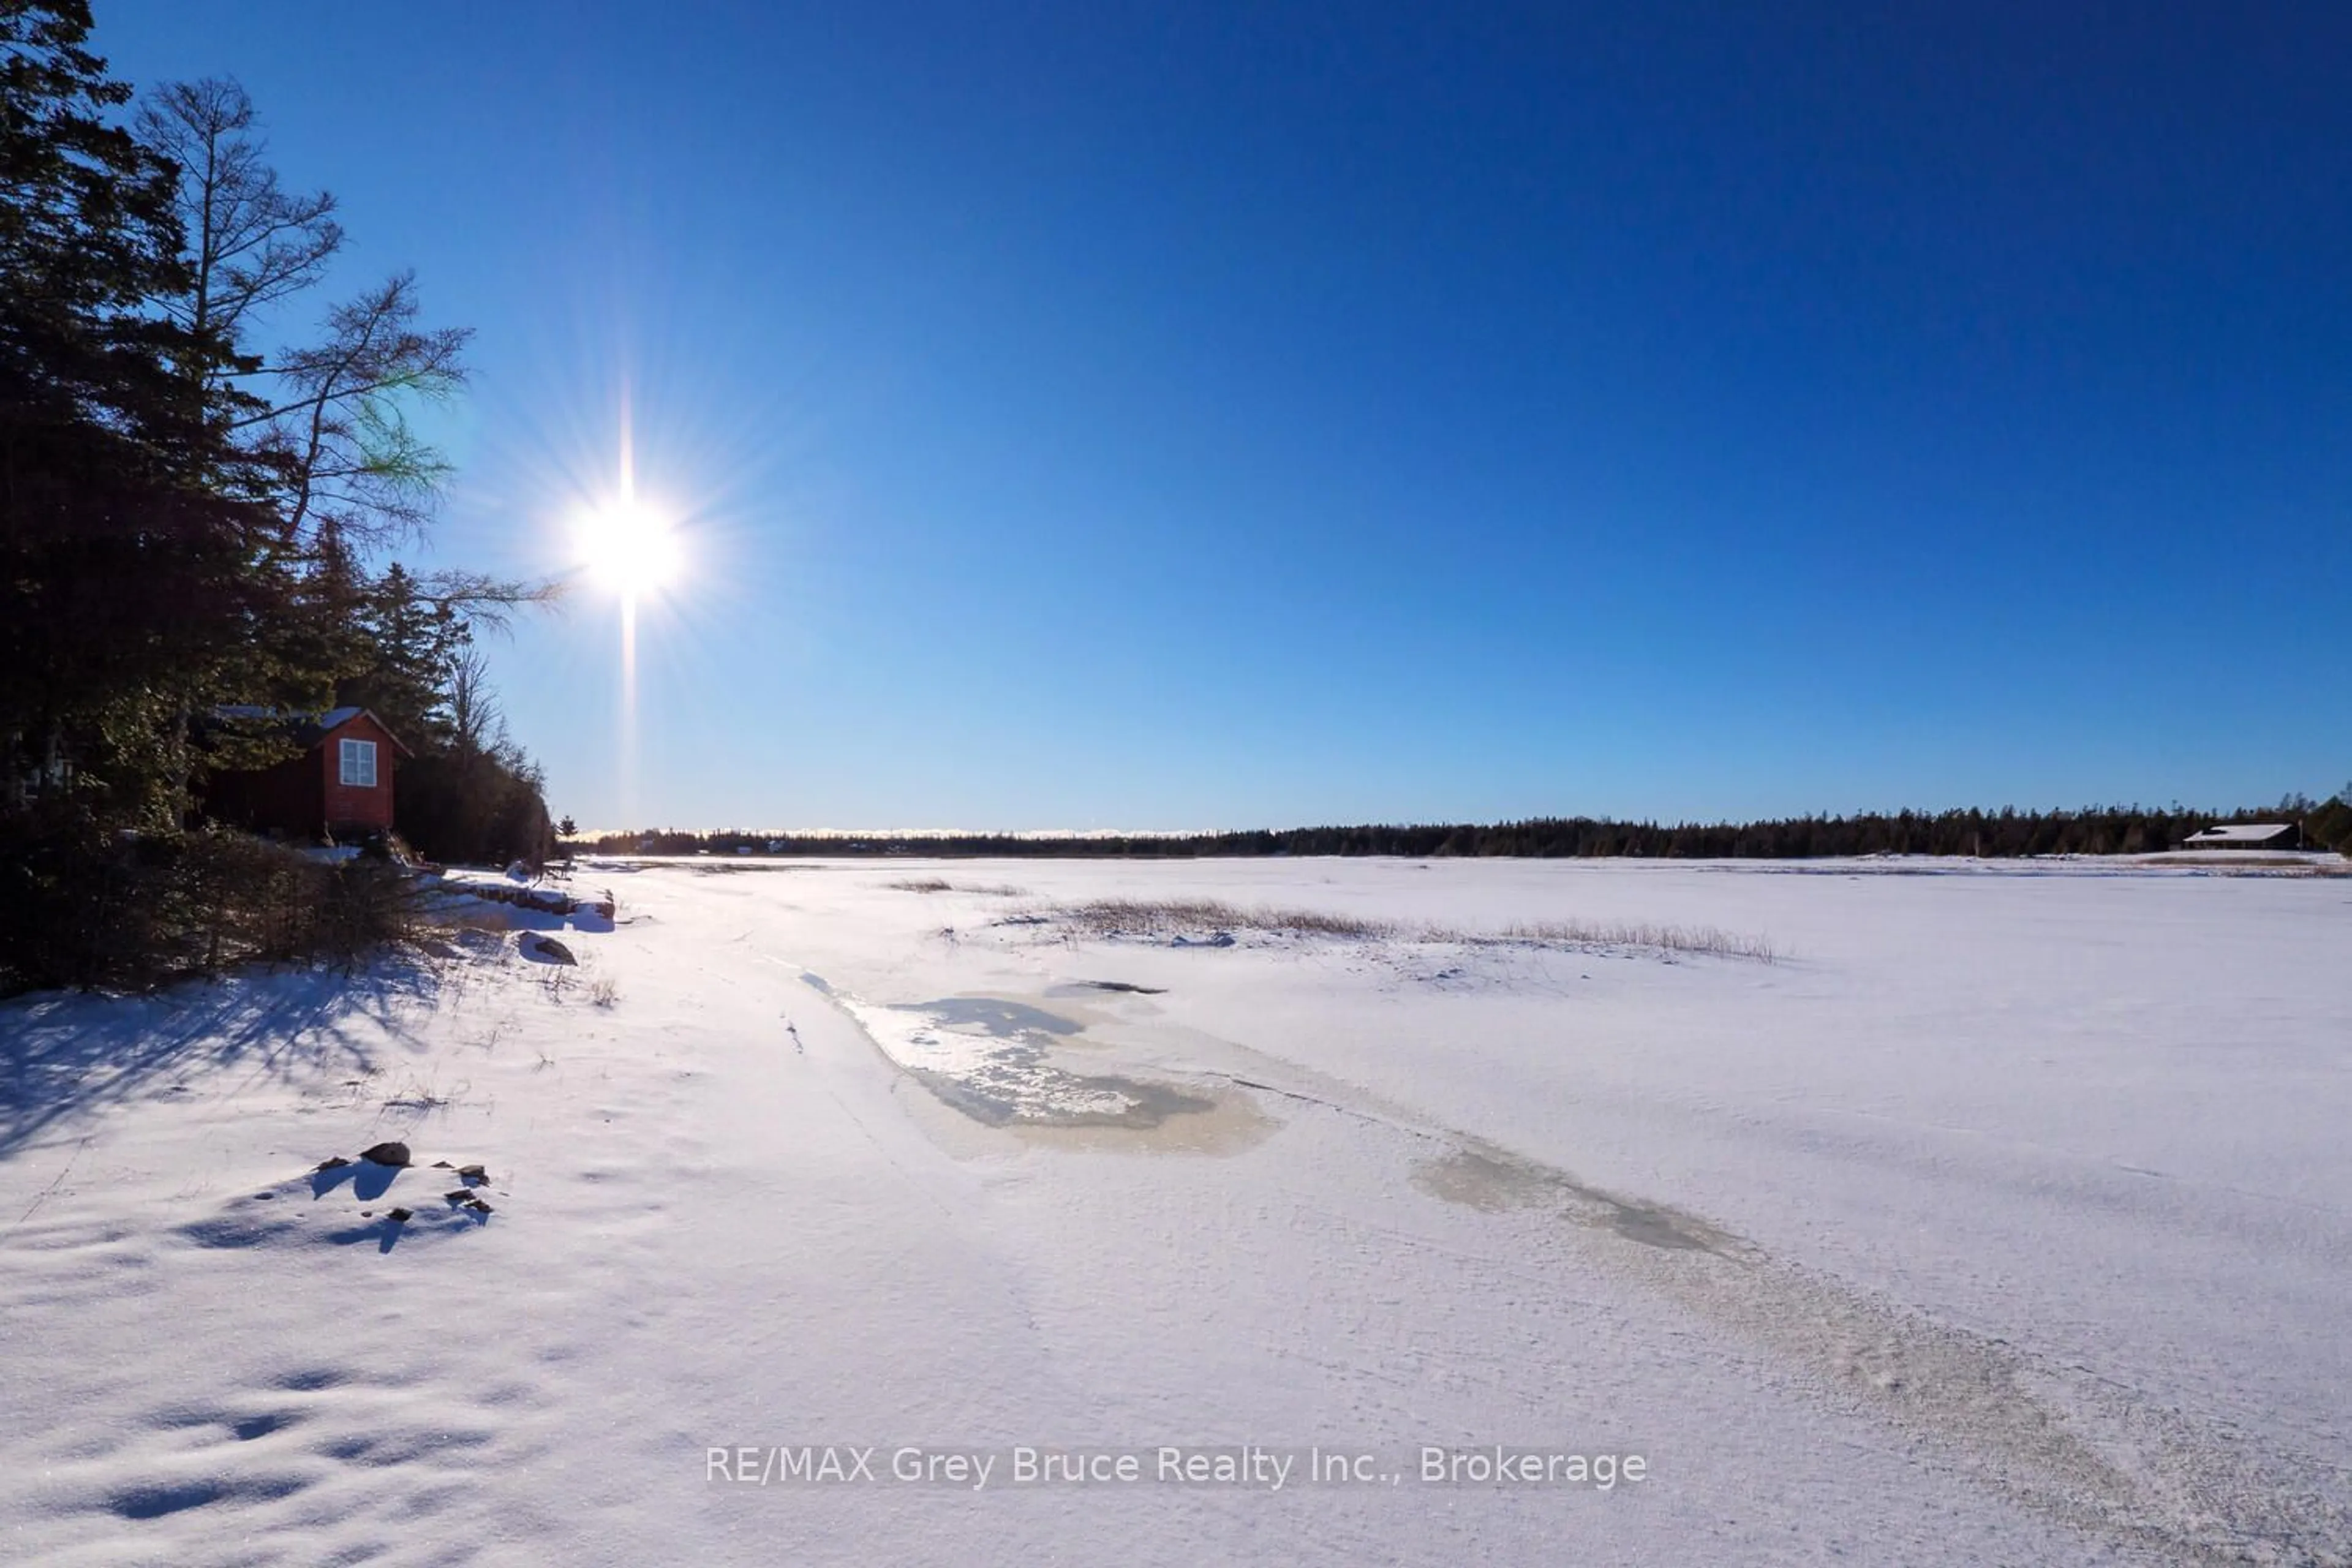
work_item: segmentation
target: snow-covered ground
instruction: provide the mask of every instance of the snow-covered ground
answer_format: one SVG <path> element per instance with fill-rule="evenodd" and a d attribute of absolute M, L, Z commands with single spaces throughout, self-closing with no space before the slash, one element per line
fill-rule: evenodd
<path fill-rule="evenodd" d="M 1211 1563 L 2352 1562 L 2352 879 L 2116 864 L 1700 866 L 1440 860 L 583 865 L 574 890 L 617 895 L 618 921 L 478 907 L 476 923 L 549 929 L 580 961 L 555 964 L 510 930 L 458 930 L 440 955 L 362 975 L 257 974 L 143 1000 L 36 997 L 0 1005 L 0 1560 L 62 1563 Z M 411 1167 L 316 1166 L 392 1138 L 412 1146 Z M 1705 927 L 1776 957 L 1711 954 Z M 488 1213 L 452 1201 L 478 1162 Z M 1495 1447 L 1539 1456 L 1492 1479 Z"/>

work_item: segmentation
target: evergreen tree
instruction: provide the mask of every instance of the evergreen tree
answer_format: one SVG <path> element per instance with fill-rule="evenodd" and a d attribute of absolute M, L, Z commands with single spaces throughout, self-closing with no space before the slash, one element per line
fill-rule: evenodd
<path fill-rule="evenodd" d="M 268 724 L 239 739 L 211 721 L 225 703 L 316 710 L 346 685 L 364 687 L 428 761 L 422 799 L 432 816 L 431 759 L 457 739 L 452 686 L 475 625 L 492 625 L 542 592 L 464 574 L 370 575 L 365 552 L 420 524 L 446 465 L 408 426 L 404 406 L 461 384 L 463 331 L 420 327 L 414 279 L 404 273 L 327 311 L 316 342 L 279 349 L 263 341 L 272 311 L 319 281 L 341 241 L 329 195 L 286 194 L 260 154 L 250 103 L 230 81 L 165 88 L 128 129 L 117 122 L 131 97 L 90 49 L 88 0 L 0 0 L 0 985 L 142 983 L 219 956 L 221 930 L 305 865 L 179 833 L 205 762 L 249 767 L 282 755 L 288 742 Z M 539 858 L 550 842 L 541 780 L 496 727 L 477 735 L 451 810 L 465 853 Z"/>
<path fill-rule="evenodd" d="M 172 168 L 109 120 L 129 94 L 85 47 L 91 22 L 84 0 L 0 0 L 0 808 L 83 821 L 171 827 L 186 800 L 185 715 L 212 700 L 231 668 L 259 688 L 284 686 L 283 671 L 257 667 L 253 626 L 276 619 L 289 582 L 258 567 L 277 519 L 241 479 L 251 470 L 186 374 L 218 358 L 218 342 L 151 306 L 187 289 Z"/>

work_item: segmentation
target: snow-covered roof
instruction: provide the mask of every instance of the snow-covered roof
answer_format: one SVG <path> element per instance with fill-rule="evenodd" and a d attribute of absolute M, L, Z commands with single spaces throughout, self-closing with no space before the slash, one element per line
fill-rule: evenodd
<path fill-rule="evenodd" d="M 2184 845 L 2237 843 L 2263 843 L 2294 831 L 2292 824 L 2231 824 L 2210 826 L 2184 839 Z"/>

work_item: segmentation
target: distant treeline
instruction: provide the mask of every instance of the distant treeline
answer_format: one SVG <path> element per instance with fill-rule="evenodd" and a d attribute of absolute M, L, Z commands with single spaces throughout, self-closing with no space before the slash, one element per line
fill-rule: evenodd
<path fill-rule="evenodd" d="M 1542 818 L 1492 825 L 1355 826 L 1164 836 L 1046 837 L 1004 834 L 854 837 L 736 831 L 614 833 L 574 841 L 573 847 L 606 853 L 759 855 L 805 857 L 1142 858 L 1331 856 L 1725 858 L 1792 858 L 1872 855 L 2017 857 L 2066 854 L 2143 854 L 2174 849 L 2191 834 L 2217 823 L 2294 822 L 2301 825 L 2305 847 L 2352 849 L 2352 785 L 2323 805 L 2296 795 L 2268 808 L 2219 814 L 2181 808 L 2094 807 L 2077 811 L 1958 810 L 1788 818 L 1743 824 L 1676 825 L 1586 818 Z"/>

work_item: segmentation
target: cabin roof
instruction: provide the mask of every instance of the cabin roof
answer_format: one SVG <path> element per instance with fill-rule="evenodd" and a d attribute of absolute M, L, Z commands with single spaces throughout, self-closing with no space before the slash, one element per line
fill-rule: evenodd
<path fill-rule="evenodd" d="M 289 727 L 293 740 L 307 749 L 316 746 L 339 729 L 362 715 L 371 721 L 404 755 L 415 754 L 383 721 L 363 706 L 346 705 L 314 713 L 291 712 L 265 706 L 238 704 L 215 706 L 214 712 L 217 718 L 277 722 Z"/>

